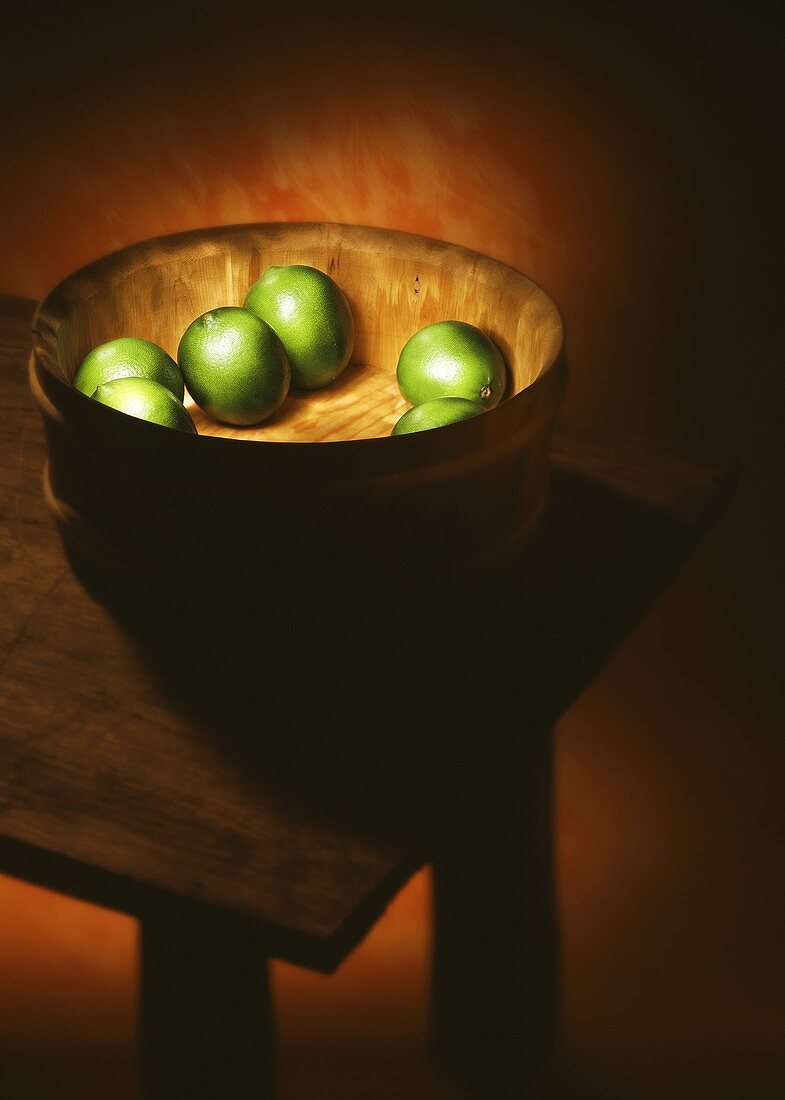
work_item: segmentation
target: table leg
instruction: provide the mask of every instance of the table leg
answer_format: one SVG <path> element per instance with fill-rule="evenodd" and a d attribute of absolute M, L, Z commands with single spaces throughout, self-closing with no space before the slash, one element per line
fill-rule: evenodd
<path fill-rule="evenodd" d="M 147 918 L 140 921 L 141 961 L 140 1018 L 143 1100 L 172 1100 L 178 1096 L 194 1100 L 271 1100 L 273 1088 L 272 1018 L 266 961 L 260 952 L 258 942 L 230 920 L 190 912 L 186 915 L 171 913 Z"/>
<path fill-rule="evenodd" d="M 559 989 L 558 940 L 553 875 L 551 735 L 529 741 L 523 762 L 482 781 L 486 792 L 470 797 L 452 810 L 449 831 L 443 835 L 434 860 L 435 912 L 432 1006 L 432 1034 L 435 1059 L 444 1073 L 470 1097 L 543 1097 L 554 1080 L 559 1044 Z"/>

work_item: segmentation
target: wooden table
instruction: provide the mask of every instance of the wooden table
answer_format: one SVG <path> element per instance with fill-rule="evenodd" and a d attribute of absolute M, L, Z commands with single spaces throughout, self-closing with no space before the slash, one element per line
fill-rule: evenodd
<path fill-rule="evenodd" d="M 254 606 L 223 608 L 204 593 L 181 591 L 173 576 L 171 599 L 145 608 L 131 585 L 126 598 L 77 581 L 40 494 L 44 447 L 39 419 L 27 391 L 26 363 L 33 302 L 3 297 L 0 307 L 0 710 L 0 870 L 140 917 L 142 945 L 142 1053 L 145 1097 L 256 1097 L 272 1094 L 271 1023 L 265 964 L 273 956 L 329 972 L 352 950 L 413 871 L 433 859 L 436 887 L 433 1017 L 435 1051 L 444 1069 L 477 1095 L 516 1095 L 523 1084 L 550 1080 L 558 1057 L 558 949 L 551 866 L 551 725 L 596 673 L 676 571 L 727 495 L 730 479 L 638 442 L 561 431 L 554 442 L 554 493 L 538 537 L 526 556 L 526 583 L 505 573 L 477 579 L 471 590 L 422 596 L 388 595 L 371 608 L 360 594 L 305 594 L 294 578 L 261 584 Z"/>

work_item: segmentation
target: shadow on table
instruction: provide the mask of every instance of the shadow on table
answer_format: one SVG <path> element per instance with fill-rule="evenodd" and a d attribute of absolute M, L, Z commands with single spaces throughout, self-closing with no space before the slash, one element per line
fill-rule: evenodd
<path fill-rule="evenodd" d="M 432 562 L 404 562 L 396 582 L 392 571 L 356 574 L 353 561 L 295 576 L 261 567 L 256 575 L 182 577 L 159 587 L 130 588 L 95 574 L 78 558 L 73 561 L 81 578 L 133 636 L 150 670 L 174 704 L 247 765 L 342 813 L 366 816 L 395 830 L 442 831 L 453 827 L 452 813 L 464 820 L 493 815 L 508 796 L 518 801 L 527 794 L 528 776 L 540 768 L 544 735 L 627 632 L 680 559 L 680 524 L 589 482 L 561 474 L 541 530 L 527 554 L 506 568 L 440 583 Z"/>

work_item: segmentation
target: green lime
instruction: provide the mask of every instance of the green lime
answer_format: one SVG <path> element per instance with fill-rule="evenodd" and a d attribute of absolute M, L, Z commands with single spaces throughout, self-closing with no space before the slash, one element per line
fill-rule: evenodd
<path fill-rule="evenodd" d="M 506 370 L 503 358 L 495 344 L 481 331 L 468 323 L 457 321 L 443 321 L 428 325 L 413 335 L 401 351 L 397 368 L 398 384 L 402 394 L 411 404 L 416 405 L 438 398 L 459 397 L 480 403 L 486 408 L 493 408 L 502 399 L 506 385 Z"/>
<path fill-rule="evenodd" d="M 281 343 L 272 328 L 252 312 L 238 307 L 219 307 L 204 314 L 192 322 L 183 334 L 178 351 L 178 360 L 189 392 L 197 405 L 216 420 L 235 425 L 254 425 L 270 417 L 283 402 L 289 390 L 291 377 L 288 360 Z"/>
<path fill-rule="evenodd" d="M 175 361 L 159 346 L 147 340 L 128 337 L 122 337 L 102 344 L 90 351 L 77 370 L 73 383 L 76 388 L 91 397 L 99 386 L 119 378 L 138 377 L 151 379 L 165 386 L 178 400 L 183 401 L 184 391 L 182 375 Z"/>
<path fill-rule="evenodd" d="M 243 305 L 264 320 L 274 329 L 284 346 L 291 366 L 293 386 L 302 389 L 317 389 L 328 385 L 342 372 L 349 362 L 354 347 L 354 324 L 347 301 L 337 284 L 325 273 L 309 266 L 292 265 L 281 267 L 270 267 L 248 292 Z"/>
<path fill-rule="evenodd" d="M 409 434 L 440 427 L 476 416 L 486 411 L 480 403 L 457 397 L 444 397 L 424 402 L 410 409 L 401 416 L 392 429 L 391 435 Z"/>
<path fill-rule="evenodd" d="M 134 417 L 176 429 L 196 433 L 196 428 L 190 415 L 183 405 L 166 387 L 151 379 L 138 377 L 126 377 L 112 380 L 98 387 L 92 396 L 101 403 Z"/>

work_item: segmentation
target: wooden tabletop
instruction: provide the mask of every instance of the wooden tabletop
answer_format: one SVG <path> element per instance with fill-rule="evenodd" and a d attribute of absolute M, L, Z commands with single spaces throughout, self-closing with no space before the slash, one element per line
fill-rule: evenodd
<path fill-rule="evenodd" d="M 554 491 L 540 534 L 520 571 L 489 579 L 490 592 L 452 600 L 437 641 L 424 609 L 395 604 L 409 633 L 346 635 L 327 631 L 317 673 L 286 678 L 293 662 L 263 614 L 251 624 L 256 637 L 271 643 L 252 658 L 232 658 L 232 706 L 213 672 L 217 654 L 233 649 L 228 623 L 213 623 L 213 650 L 199 657 L 189 642 L 196 625 L 185 616 L 188 594 L 158 619 L 153 642 L 87 592 L 74 575 L 43 502 L 41 480 L 45 451 L 39 418 L 28 393 L 26 369 L 33 302 L 0 298 L 0 750 L 0 870 L 142 916 L 159 908 L 196 905 L 203 911 L 228 912 L 258 932 L 267 953 L 329 971 L 368 930 L 391 897 L 429 854 L 428 827 L 438 821 L 444 785 L 479 784 L 477 729 L 502 767 L 512 746 L 505 713 L 512 695 L 524 721 L 553 722 L 590 680 L 673 575 L 726 496 L 731 479 L 639 442 L 562 431 L 554 442 Z M 292 645 L 308 648 L 308 607 L 286 619 Z M 466 659 L 467 637 L 491 649 Z M 436 645 L 441 658 L 425 671 L 422 656 Z M 238 685 L 248 684 L 247 697 L 238 711 Z M 190 624 L 171 634 L 173 618 Z M 278 664 L 263 655 L 275 648 Z M 242 712 L 244 735 L 235 736 Z M 324 683 L 341 684 L 325 695 Z"/>

